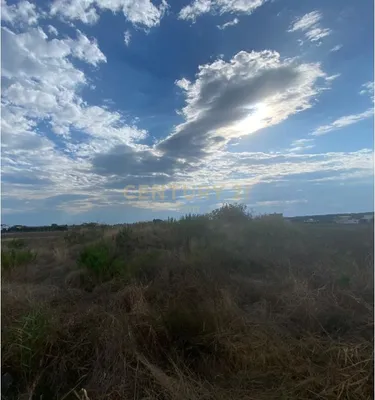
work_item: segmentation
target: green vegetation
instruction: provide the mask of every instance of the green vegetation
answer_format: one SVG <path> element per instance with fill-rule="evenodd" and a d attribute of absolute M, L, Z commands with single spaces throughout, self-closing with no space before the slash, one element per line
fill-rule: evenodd
<path fill-rule="evenodd" d="M 20 249 L 20 250 L 11 247 L 10 249 L 1 249 L 1 265 L 3 271 L 11 270 L 19 266 L 27 265 L 35 261 L 36 257 L 36 253 L 29 249 Z"/>
<path fill-rule="evenodd" d="M 2 289 L 2 371 L 10 373 L 14 381 L 4 395 L 8 399 L 24 398 L 83 399 L 81 390 L 86 390 L 89 399 L 173 399 L 177 400 L 214 399 L 234 400 L 257 399 L 369 399 L 373 393 L 373 233 L 371 225 L 345 226 L 322 226 L 292 223 L 276 215 L 252 217 L 244 206 L 228 205 L 207 215 L 190 215 L 161 223 L 141 223 L 114 228 L 93 226 L 67 240 L 63 232 L 60 238 L 44 239 L 37 248 L 39 260 L 21 274 L 3 275 Z M 63 266 L 51 264 L 51 253 L 60 247 L 65 255 Z M 2 266 L 9 255 L 29 251 L 22 247 L 2 250 Z M 12 262 L 13 270 L 23 263 Z"/>

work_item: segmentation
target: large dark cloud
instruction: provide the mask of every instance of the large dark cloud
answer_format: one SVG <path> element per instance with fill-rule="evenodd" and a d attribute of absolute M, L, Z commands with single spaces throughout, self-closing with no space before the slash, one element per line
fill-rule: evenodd
<path fill-rule="evenodd" d="M 107 181 L 103 186 L 109 188 L 115 188 L 119 189 L 129 185 L 153 185 L 166 184 L 171 181 L 177 172 L 191 173 L 196 167 L 174 157 L 166 155 L 158 155 L 152 151 L 148 150 L 137 151 L 132 147 L 125 145 L 119 145 L 112 149 L 110 152 L 96 155 L 92 160 L 93 172 L 100 175 L 107 177 Z"/>
<path fill-rule="evenodd" d="M 176 83 L 186 91 L 187 103 L 182 111 L 187 121 L 176 127 L 175 132 L 156 147 L 169 155 L 190 159 L 198 159 L 224 145 L 232 138 L 252 133 L 261 128 L 281 122 L 289 116 L 310 107 L 310 101 L 317 92 L 315 85 L 318 78 L 325 76 L 317 64 L 303 64 L 299 65 L 290 60 L 282 61 L 277 53 L 268 51 L 247 53 L 243 51 L 234 56 L 229 62 L 218 60 L 209 65 L 201 66 L 195 82 L 191 83 L 183 79 Z M 246 123 L 240 126 L 241 121 Z"/>
<path fill-rule="evenodd" d="M 185 173 L 194 168 L 207 156 L 224 147 L 232 138 L 246 135 L 264 127 L 279 123 L 289 116 L 310 107 L 310 99 L 319 91 L 315 87 L 317 79 L 325 76 L 317 64 L 298 64 L 290 60 L 282 61 L 278 53 L 269 51 L 248 53 L 243 51 L 237 54 L 229 61 L 218 60 L 211 64 L 200 66 L 195 82 L 191 83 L 184 79 L 178 81 L 177 85 L 185 90 L 186 104 L 182 111 L 185 122 L 177 126 L 171 135 L 157 144 L 153 150 L 134 151 L 131 147 L 123 145 L 115 147 L 108 153 L 95 156 L 93 163 L 94 172 L 101 175 L 121 177 L 121 185 L 125 181 L 132 181 L 131 177 L 147 182 L 159 181 L 163 183 L 174 175 L 177 171 Z"/>
<path fill-rule="evenodd" d="M 114 148 L 108 153 L 96 155 L 93 160 L 93 166 L 94 172 L 103 175 L 118 175 L 123 176 L 128 174 L 135 175 L 140 175 L 154 173 L 163 173 L 168 174 L 172 173 L 179 163 L 176 159 L 168 156 L 158 156 L 150 151 L 135 151 L 132 147 L 125 145 L 119 145 Z"/>

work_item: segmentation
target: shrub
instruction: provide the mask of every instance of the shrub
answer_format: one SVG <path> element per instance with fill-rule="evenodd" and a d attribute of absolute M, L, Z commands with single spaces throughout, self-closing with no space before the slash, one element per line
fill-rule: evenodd
<path fill-rule="evenodd" d="M 115 255 L 114 251 L 112 247 L 109 243 L 105 242 L 100 242 L 85 247 L 80 254 L 78 260 L 78 265 L 85 268 L 97 279 L 101 281 L 107 280 L 112 278 L 117 275 L 121 272 L 121 262 Z"/>
<path fill-rule="evenodd" d="M 17 250 L 13 248 L 9 250 L 1 250 L 1 263 L 2 269 L 6 270 L 10 270 L 14 268 L 22 265 L 26 265 L 32 263 L 36 258 L 36 253 L 29 249 L 25 250 Z"/>
<path fill-rule="evenodd" d="M 224 204 L 222 207 L 211 212 L 210 217 L 215 220 L 219 220 L 229 222 L 246 221 L 250 216 L 247 211 L 247 206 L 243 204 L 239 204 L 235 203 L 236 204 Z"/>
<path fill-rule="evenodd" d="M 98 281 L 106 281 L 121 275 L 126 275 L 126 266 L 127 258 L 122 254 L 109 242 L 102 241 L 97 243 L 86 246 L 81 252 L 78 258 L 78 265 L 87 269 L 90 274 Z"/>

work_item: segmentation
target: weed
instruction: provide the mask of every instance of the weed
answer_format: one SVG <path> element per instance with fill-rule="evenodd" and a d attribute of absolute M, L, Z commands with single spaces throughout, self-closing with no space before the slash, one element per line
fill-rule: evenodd
<path fill-rule="evenodd" d="M 28 390 L 31 393 L 30 398 L 42 379 L 42 376 L 51 361 L 51 357 L 50 348 L 54 330 L 53 329 L 52 317 L 40 308 L 35 308 L 14 321 L 13 325 L 5 328 L 3 336 L 10 345 L 2 348 L 3 368 L 17 373 L 16 377 L 18 389 L 26 388 L 31 381 L 32 383 Z"/>

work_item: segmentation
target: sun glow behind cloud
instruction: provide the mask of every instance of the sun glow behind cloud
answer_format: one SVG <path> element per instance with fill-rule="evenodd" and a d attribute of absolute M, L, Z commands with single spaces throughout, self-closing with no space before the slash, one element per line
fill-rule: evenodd
<path fill-rule="evenodd" d="M 272 113 L 272 106 L 270 106 L 265 103 L 259 103 L 249 109 L 249 115 L 235 126 L 235 131 L 239 132 L 239 137 L 244 135 L 253 133 L 258 131 L 265 127 L 267 119 Z"/>

